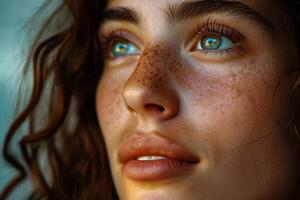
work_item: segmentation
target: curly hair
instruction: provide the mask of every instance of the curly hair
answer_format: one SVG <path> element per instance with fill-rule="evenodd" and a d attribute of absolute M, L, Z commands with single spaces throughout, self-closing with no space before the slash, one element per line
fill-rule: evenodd
<path fill-rule="evenodd" d="M 3 152 L 5 160 L 18 172 L 17 176 L 10 181 L 2 192 L 0 199 L 6 199 L 11 192 L 23 181 L 27 178 L 31 178 L 34 188 L 28 199 L 88 199 L 92 198 L 109 200 L 118 199 L 113 183 L 103 137 L 96 117 L 95 100 L 96 88 L 102 72 L 103 61 L 98 32 L 101 21 L 101 16 L 108 1 L 90 0 L 64 0 L 48 18 L 41 28 L 31 48 L 24 70 L 25 74 L 32 73 L 33 85 L 31 96 L 28 103 L 12 124 L 5 138 Z M 300 37 L 296 34 L 300 32 L 299 16 L 299 2 L 295 0 L 285 1 L 278 0 L 284 11 L 292 20 L 299 47 Z M 22 161 L 15 156 L 12 151 L 12 140 L 24 123 L 28 125 L 27 134 L 18 142 L 22 153 Z M 53 28 L 54 32 L 49 32 L 49 27 Z M 41 162 L 46 160 L 46 164 Z"/>
<path fill-rule="evenodd" d="M 113 184 L 104 143 L 97 120 L 95 108 L 95 91 L 102 71 L 103 61 L 98 34 L 98 30 L 101 19 L 101 15 L 106 5 L 106 1 L 92 0 L 88 1 L 80 0 L 64 0 L 49 17 L 41 28 L 31 49 L 25 69 L 25 73 L 33 72 L 33 87 L 29 102 L 10 127 L 4 142 L 4 158 L 18 171 L 18 175 L 8 184 L 2 193 L 1 199 L 5 199 L 15 187 L 30 175 L 35 189 L 28 199 L 38 199 L 42 198 L 53 199 L 88 199 L 92 196 L 98 199 L 116 199 L 117 197 Z M 26 167 L 11 152 L 12 139 L 23 123 L 28 123 L 28 133 L 20 140 L 19 144 Z M 41 156 L 46 156 L 48 170 L 41 166 Z M 49 27 L 56 29 L 54 33 L 49 33 Z"/>

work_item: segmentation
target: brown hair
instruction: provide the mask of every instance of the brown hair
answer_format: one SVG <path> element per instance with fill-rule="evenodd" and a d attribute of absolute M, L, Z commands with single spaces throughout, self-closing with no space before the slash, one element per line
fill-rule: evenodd
<path fill-rule="evenodd" d="M 29 73 L 32 67 L 33 79 L 33 87 L 31 96 L 27 105 L 11 125 L 4 142 L 4 159 L 19 172 L 11 181 L 2 192 L 1 199 L 6 199 L 11 191 L 29 175 L 32 180 L 35 189 L 28 199 L 38 199 L 42 198 L 53 199 L 100 199 L 118 199 L 113 184 L 104 143 L 97 120 L 95 108 L 95 92 L 101 73 L 103 60 L 98 35 L 98 30 L 101 19 L 101 15 L 106 5 L 106 1 L 92 0 L 64 0 L 49 17 L 39 32 L 31 49 L 24 73 Z M 11 145 L 13 137 L 21 126 L 28 123 L 28 133 L 21 139 L 19 143 L 25 165 L 14 156 L 11 150 Z M 47 160 L 46 168 L 41 166 L 42 160 Z M 50 33 L 49 27 L 56 29 L 54 33 Z M 69 17 L 66 12 L 71 14 Z"/>
<path fill-rule="evenodd" d="M 18 184 L 27 178 L 31 178 L 34 185 L 34 190 L 28 199 L 91 199 L 102 199 L 109 200 L 118 199 L 113 183 L 104 142 L 97 119 L 95 105 L 95 98 L 96 88 L 102 71 L 103 61 L 98 32 L 102 13 L 105 8 L 107 1 L 91 0 L 64 0 L 50 16 L 41 28 L 31 49 L 25 69 L 25 73 L 33 72 L 33 87 L 31 96 L 28 103 L 12 124 L 7 134 L 4 144 L 4 159 L 19 172 L 16 177 L 12 179 L 2 192 L 0 199 L 6 199 Z M 24 124 L 28 124 L 28 133 L 23 136 L 19 143 L 24 163 L 13 154 L 11 148 L 13 138 Z M 291 16 L 299 23 L 296 15 L 298 11 L 297 1 L 285 1 L 280 4 L 285 4 L 288 11 L 293 10 Z M 299 32 L 300 25 L 295 24 L 296 32 Z M 55 32 L 53 33 L 48 32 L 51 26 Z M 48 161 L 42 166 L 44 160 Z"/>

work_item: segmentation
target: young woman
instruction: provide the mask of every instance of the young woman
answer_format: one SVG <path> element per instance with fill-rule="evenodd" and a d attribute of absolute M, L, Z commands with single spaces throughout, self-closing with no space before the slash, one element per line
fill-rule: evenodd
<path fill-rule="evenodd" d="M 30 199 L 62 199 L 183 200 L 218 200 L 299 199 L 298 189 L 300 170 L 300 157 L 297 127 L 299 123 L 298 116 L 299 40 L 298 1 L 252 0 L 223 1 L 219 0 L 176 0 L 162 1 L 134 0 L 87 1 L 81 0 L 65 0 L 44 25 L 33 47 L 30 56 L 33 75 L 33 91 L 28 105 L 11 126 L 5 141 L 4 157 L 20 174 L 8 184 L 1 196 L 6 198 L 23 179 L 30 178 L 34 186 Z M 11 140 L 23 123 L 28 123 L 28 134 L 19 142 L 25 164 L 13 156 Z M 54 27 L 55 32 L 48 33 L 45 28 Z"/>

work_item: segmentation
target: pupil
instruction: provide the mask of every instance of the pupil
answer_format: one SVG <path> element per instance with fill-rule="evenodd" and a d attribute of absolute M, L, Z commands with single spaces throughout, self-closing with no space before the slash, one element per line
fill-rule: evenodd
<path fill-rule="evenodd" d="M 117 43 L 114 48 L 113 54 L 117 54 L 117 55 L 121 54 L 125 54 L 126 53 L 128 49 L 128 45 L 124 43 Z"/>
<path fill-rule="evenodd" d="M 211 36 L 204 36 L 202 40 L 202 48 L 205 50 L 213 50 L 218 49 L 221 45 L 221 40 L 220 36 L 213 36 L 209 35 Z"/>

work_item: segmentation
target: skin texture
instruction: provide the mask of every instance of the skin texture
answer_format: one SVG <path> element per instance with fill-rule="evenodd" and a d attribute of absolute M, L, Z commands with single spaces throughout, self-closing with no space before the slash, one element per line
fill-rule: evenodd
<path fill-rule="evenodd" d="M 216 19 L 242 33 L 244 38 L 240 45 L 242 49 L 237 48 L 233 53 L 220 56 L 200 53 L 185 46 L 185 41 L 199 19 L 191 19 L 176 25 L 171 25 L 163 21 L 162 9 L 168 1 L 124 0 L 113 0 L 109 2 L 108 8 L 124 5 L 135 9 L 142 15 L 138 25 L 120 21 L 109 22 L 103 25 L 100 32 L 104 32 L 108 29 L 116 30 L 121 29 L 129 33 L 129 40 L 139 48 L 139 54 L 115 59 L 107 58 L 104 71 L 97 92 L 97 110 L 99 122 L 104 135 L 115 185 L 121 200 L 196 199 L 232 199 L 286 199 L 291 195 L 298 177 L 298 164 L 299 156 L 297 140 L 287 125 L 290 115 L 290 98 L 296 78 L 291 75 L 286 76 L 277 87 L 277 84 L 283 74 L 295 65 L 292 36 L 283 36 L 281 21 L 275 17 L 276 12 L 269 2 L 260 0 L 240 1 L 254 9 L 272 22 L 275 28 L 271 34 L 255 23 L 225 14 L 215 15 Z M 171 138 L 198 156 L 201 160 L 194 171 L 185 175 L 162 181 L 142 182 L 131 180 L 122 174 L 121 165 L 118 160 L 118 149 L 121 142 L 137 132 L 147 135 L 154 132 Z M 171 2 L 183 2 L 180 0 L 175 0 Z"/>

